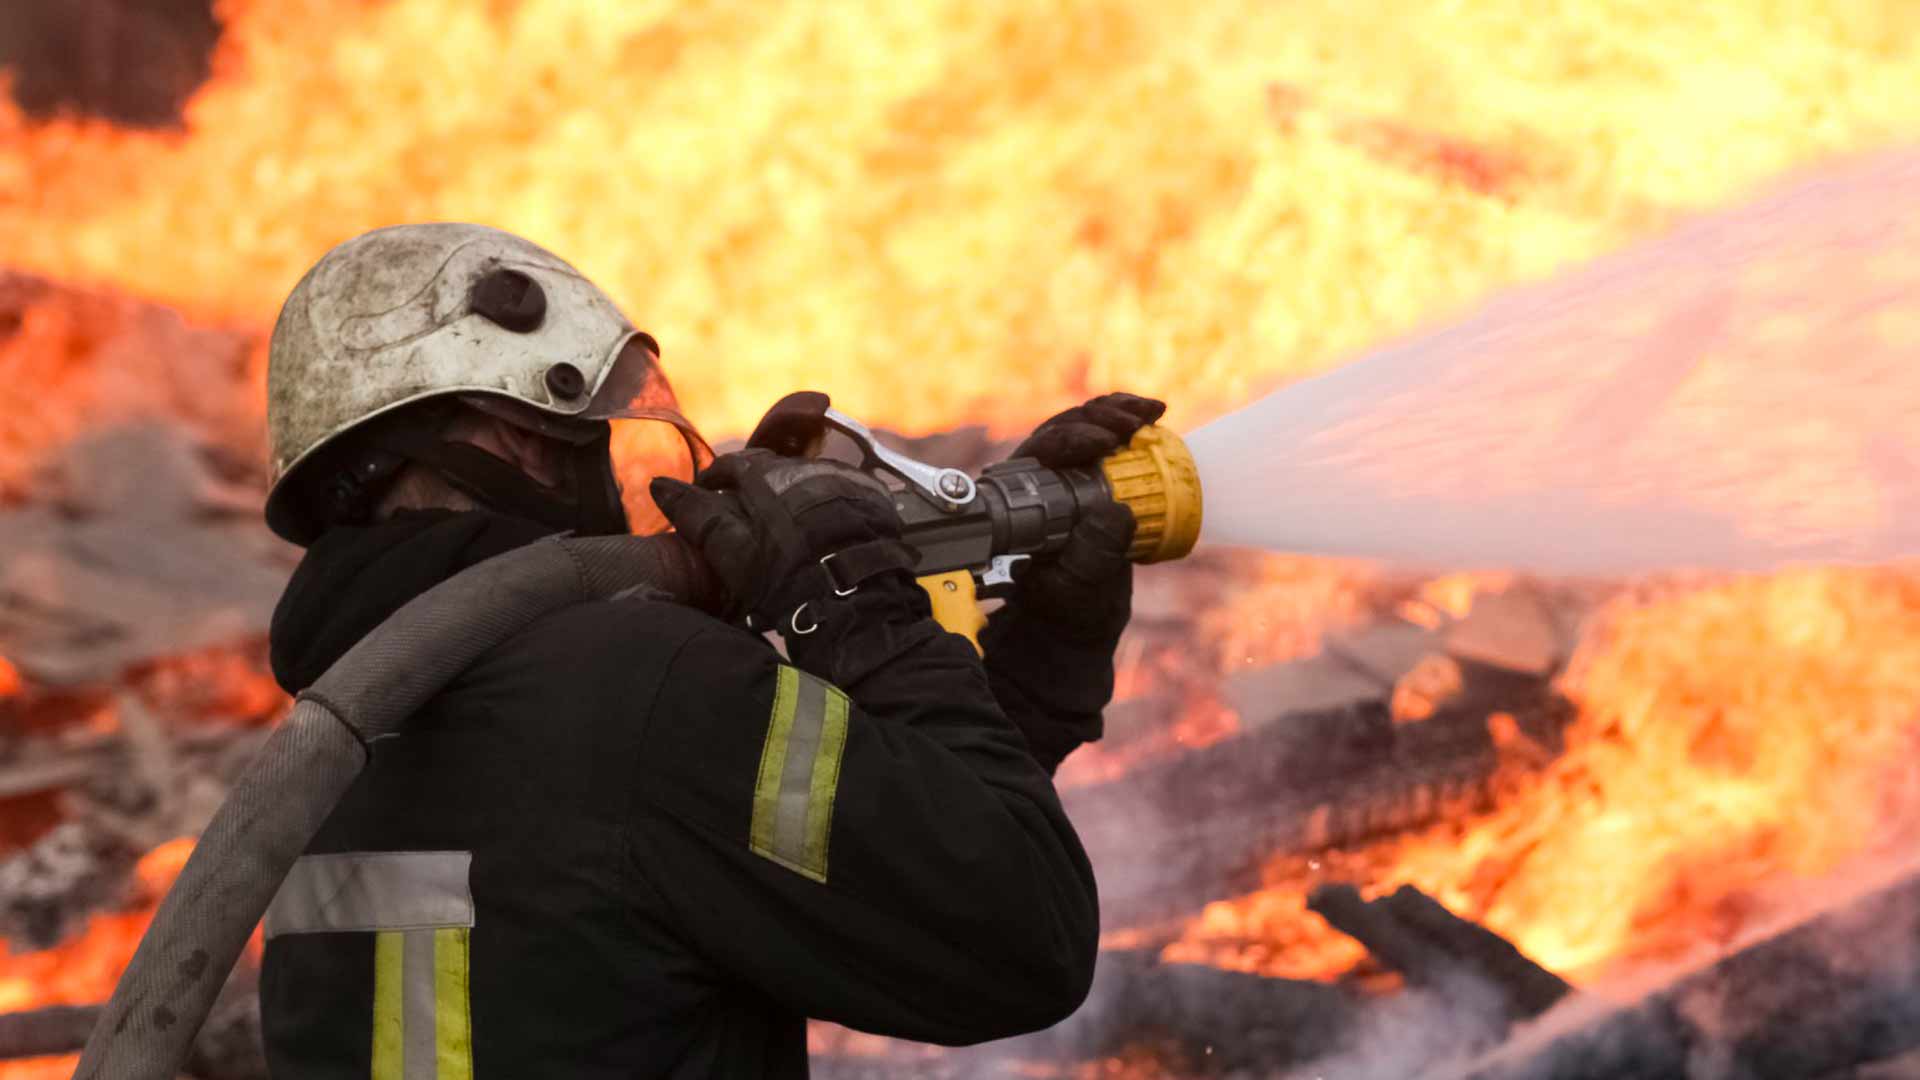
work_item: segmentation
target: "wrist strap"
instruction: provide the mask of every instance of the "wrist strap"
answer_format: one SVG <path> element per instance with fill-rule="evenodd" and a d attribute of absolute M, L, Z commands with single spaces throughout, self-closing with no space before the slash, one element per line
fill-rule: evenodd
<path fill-rule="evenodd" d="M 759 613 L 770 627 L 786 633 L 808 634 L 817 628 L 818 622 L 807 609 L 813 600 L 834 597 L 844 598 L 858 592 L 865 583 L 893 572 L 910 572 L 918 561 L 917 551 L 899 539 L 885 538 L 860 543 L 823 556 L 816 564 L 794 575 L 778 593 L 779 601 L 775 610 Z M 903 574 L 903 580 L 912 581 Z"/>
<path fill-rule="evenodd" d="M 917 561 L 916 555 L 908 545 L 896 539 L 880 539 L 866 542 L 828 554 L 819 560 L 818 565 L 825 576 L 828 587 L 838 596 L 849 595 L 867 581 L 886 573 L 897 570 L 911 570 Z"/>

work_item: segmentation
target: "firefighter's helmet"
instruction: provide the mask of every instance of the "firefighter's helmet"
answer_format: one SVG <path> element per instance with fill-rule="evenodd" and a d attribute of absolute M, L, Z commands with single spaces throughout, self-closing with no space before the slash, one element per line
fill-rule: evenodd
<path fill-rule="evenodd" d="M 472 224 L 424 223 L 378 229 L 332 248 L 297 284 L 282 308 L 271 338 L 267 382 L 271 487 L 266 508 L 267 523 L 282 537 L 305 544 L 325 526 L 311 505 L 312 473 L 340 467 L 334 450 L 348 434 L 414 403 L 450 396 L 556 435 L 624 417 L 665 421 L 681 431 L 690 456 L 702 459 L 708 451 L 680 412 L 657 362 L 658 345 L 631 324 L 611 299 L 569 264 L 541 247 L 498 229 Z"/>

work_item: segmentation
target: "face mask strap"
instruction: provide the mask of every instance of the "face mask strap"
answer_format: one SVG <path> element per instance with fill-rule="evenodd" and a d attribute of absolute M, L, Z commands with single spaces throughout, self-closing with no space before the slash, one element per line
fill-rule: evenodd
<path fill-rule="evenodd" d="M 429 469 L 455 488 L 487 507 L 582 535 L 612 535 L 627 532 L 626 516 L 612 475 L 607 434 L 571 447 L 566 459 L 568 492 L 543 486 L 514 465 L 470 443 L 441 441 L 434 433 L 398 426 L 374 436 L 373 447 Z"/>

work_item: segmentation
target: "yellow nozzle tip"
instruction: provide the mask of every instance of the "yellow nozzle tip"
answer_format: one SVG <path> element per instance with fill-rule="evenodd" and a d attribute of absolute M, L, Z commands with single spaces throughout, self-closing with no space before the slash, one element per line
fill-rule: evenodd
<path fill-rule="evenodd" d="M 1176 432 L 1155 425 L 1138 430 L 1128 447 L 1107 457 L 1102 465 L 1114 498 L 1131 508 L 1138 528 L 1129 555 L 1135 562 L 1148 563 L 1180 558 L 1191 552 L 1199 537 L 1203 513 L 1203 501 L 1197 466 L 1188 447 Z"/>

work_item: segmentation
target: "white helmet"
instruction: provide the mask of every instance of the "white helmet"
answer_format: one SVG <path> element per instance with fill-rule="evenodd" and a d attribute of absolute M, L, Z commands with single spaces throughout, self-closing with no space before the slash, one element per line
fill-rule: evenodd
<path fill-rule="evenodd" d="M 265 516 L 276 533 L 297 543 L 307 543 L 327 524 L 313 497 L 340 470 L 340 437 L 404 406 L 447 395 L 551 434 L 583 443 L 582 430 L 606 430 L 599 422 L 631 417 L 664 421 L 679 430 L 692 465 L 701 465 L 711 454 L 681 413 L 657 362 L 658 347 L 650 336 L 637 332 L 609 298 L 565 261 L 526 240 L 487 226 L 429 222 L 379 229 L 339 245 L 322 257 L 288 296 L 271 337 L 267 383 L 271 481 Z M 430 459 L 414 431 L 387 461 Z M 374 477 L 383 467 L 370 462 L 354 465 Z"/>

